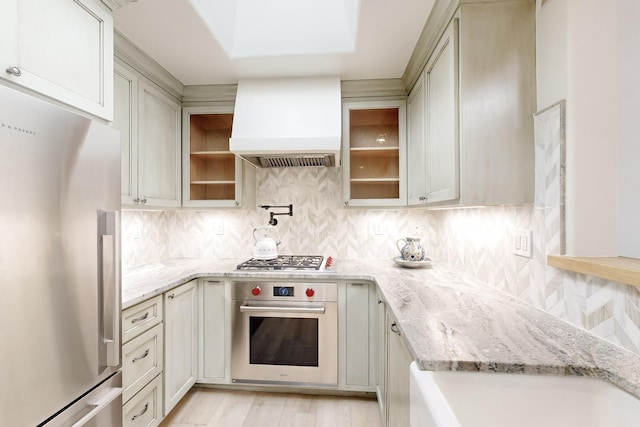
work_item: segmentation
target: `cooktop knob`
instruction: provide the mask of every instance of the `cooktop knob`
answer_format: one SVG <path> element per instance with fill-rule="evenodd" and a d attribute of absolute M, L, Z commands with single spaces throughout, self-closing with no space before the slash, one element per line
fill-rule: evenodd
<path fill-rule="evenodd" d="M 310 288 L 307 288 L 305 292 L 308 298 L 309 297 L 313 297 L 315 293 L 314 289 Z"/>
<path fill-rule="evenodd" d="M 260 295 L 261 291 L 261 290 L 259 286 L 254 286 L 251 291 L 252 295 L 256 296 Z"/>

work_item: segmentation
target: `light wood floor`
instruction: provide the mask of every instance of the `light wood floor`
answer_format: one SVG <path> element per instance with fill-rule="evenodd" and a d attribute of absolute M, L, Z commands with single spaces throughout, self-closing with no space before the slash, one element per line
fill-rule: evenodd
<path fill-rule="evenodd" d="M 250 427 L 254 426 L 263 427 L 381 427 L 379 409 L 376 400 L 352 397 L 321 396 L 297 394 L 237 391 L 233 391 L 194 387 L 190 391 L 162 422 L 161 427 L 230 427 L 237 426 Z"/>

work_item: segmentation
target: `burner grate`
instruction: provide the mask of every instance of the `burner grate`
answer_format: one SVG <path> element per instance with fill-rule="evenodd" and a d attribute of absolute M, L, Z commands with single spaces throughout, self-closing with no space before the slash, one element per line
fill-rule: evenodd
<path fill-rule="evenodd" d="M 325 257 L 316 255 L 281 255 L 276 258 L 271 260 L 261 260 L 252 258 L 236 266 L 238 270 L 319 270 Z"/>

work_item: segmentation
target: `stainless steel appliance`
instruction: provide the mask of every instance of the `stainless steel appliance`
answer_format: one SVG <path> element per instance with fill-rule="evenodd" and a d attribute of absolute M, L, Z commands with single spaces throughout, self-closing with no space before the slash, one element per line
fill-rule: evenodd
<path fill-rule="evenodd" d="M 234 383 L 253 383 L 337 387 L 337 348 L 338 334 L 337 283 L 305 282 L 247 281 L 232 283 L 233 319 L 231 374 Z"/>
<path fill-rule="evenodd" d="M 109 126 L 90 120 L 6 87 L 0 87 L 0 234 L 0 284 L 2 296 L 0 300 L 0 426 L 120 426 L 122 422 L 120 355 L 120 264 L 119 259 L 120 151 L 119 132 Z"/>
<path fill-rule="evenodd" d="M 336 263 L 332 257 L 325 257 L 317 255 L 280 255 L 273 259 L 262 259 L 252 258 L 242 263 L 237 266 L 237 270 L 279 271 L 279 270 L 294 271 L 323 272 L 336 272 Z"/>

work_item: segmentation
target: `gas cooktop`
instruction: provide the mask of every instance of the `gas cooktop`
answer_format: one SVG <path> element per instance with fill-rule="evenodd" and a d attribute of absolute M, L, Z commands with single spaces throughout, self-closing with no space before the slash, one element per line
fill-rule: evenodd
<path fill-rule="evenodd" d="M 252 258 L 236 266 L 238 270 L 267 270 L 310 271 L 336 271 L 332 268 L 333 260 L 330 256 L 325 259 L 324 256 L 314 255 L 279 255 L 277 258 L 269 260 L 263 260 Z"/>

